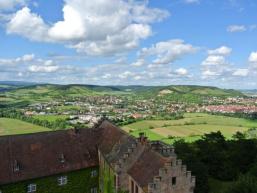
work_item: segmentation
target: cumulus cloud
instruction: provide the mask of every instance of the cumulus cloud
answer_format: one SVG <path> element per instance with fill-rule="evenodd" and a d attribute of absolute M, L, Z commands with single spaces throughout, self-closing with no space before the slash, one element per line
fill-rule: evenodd
<path fill-rule="evenodd" d="M 140 52 L 139 54 L 140 58 L 145 58 L 150 56 L 154 56 L 156 57 L 148 67 L 152 67 L 160 65 L 164 65 L 172 63 L 183 56 L 188 55 L 186 54 L 191 54 L 197 51 L 197 48 L 191 45 L 192 44 L 187 44 L 182 40 L 178 39 L 174 39 L 174 40 L 159 42 L 155 44 L 148 48 L 143 48 Z"/>
<path fill-rule="evenodd" d="M 47 65 L 43 66 L 31 65 L 33 66 L 29 66 L 29 71 L 31 72 L 35 72 L 48 73 L 55 72 L 60 68 L 57 66 L 51 66 Z"/>
<path fill-rule="evenodd" d="M 211 55 L 207 57 L 202 63 L 203 66 L 212 66 L 221 65 L 226 63 L 225 58 L 224 56 L 218 55 Z"/>
<path fill-rule="evenodd" d="M 12 10 L 16 7 L 19 6 L 23 6 L 27 3 L 26 2 L 25 0 L 1 0 L 0 3 L 0 12 L 1 10 L 5 11 Z"/>
<path fill-rule="evenodd" d="M 125 72 L 118 75 L 118 77 L 122 79 L 126 79 L 132 76 L 134 76 L 134 73 L 133 73 L 129 71 L 125 71 Z"/>
<path fill-rule="evenodd" d="M 233 73 L 232 75 L 237 76 L 245 77 L 248 76 L 249 72 L 249 69 L 236 69 Z"/>
<path fill-rule="evenodd" d="M 218 55 L 227 56 L 231 54 L 232 50 L 231 48 L 224 46 L 221 47 L 213 50 L 208 50 L 208 54 L 211 55 Z"/>
<path fill-rule="evenodd" d="M 136 48 L 141 40 L 147 38 L 152 34 L 151 23 L 161 21 L 170 15 L 167 11 L 154 8 L 149 8 L 147 1 L 140 2 L 136 1 L 114 0 L 107 1 L 99 0 L 92 1 L 76 0 L 66 0 L 63 9 L 63 20 L 57 22 L 51 25 L 46 23 L 39 15 L 32 13 L 30 9 L 26 7 L 18 11 L 7 25 L 7 32 L 20 35 L 34 41 L 61 42 L 70 47 L 75 49 L 79 52 L 91 55 L 108 55 Z"/>
<path fill-rule="evenodd" d="M 137 67 L 143 66 L 146 62 L 145 63 L 145 59 L 141 58 L 140 57 L 137 61 L 132 63 L 131 65 Z"/>
<path fill-rule="evenodd" d="M 7 59 L 0 58 L 0 65 L 5 66 L 15 65 L 19 64 L 33 61 L 34 57 L 35 58 L 34 54 L 26 54 L 28 55 L 23 55 L 25 56 L 15 58 Z"/>
<path fill-rule="evenodd" d="M 176 69 L 175 72 L 177 75 L 183 76 L 188 75 L 188 70 L 184 68 L 178 68 L 180 69 Z"/>
<path fill-rule="evenodd" d="M 231 25 L 227 27 L 227 31 L 232 33 L 237 32 L 243 32 L 247 30 L 246 26 L 242 25 Z"/>
<path fill-rule="evenodd" d="M 38 15 L 31 13 L 31 11 L 28 7 L 24 7 L 24 8 L 16 12 L 10 21 L 7 25 L 7 33 L 10 34 L 18 34 L 30 39 L 34 41 L 48 41 L 49 39 L 47 35 L 48 26 L 44 23 L 43 19 Z"/>
<path fill-rule="evenodd" d="M 17 71 L 18 76 L 20 77 L 29 72 L 34 73 L 48 73 L 55 72 L 60 68 L 56 62 L 52 60 L 47 60 L 39 58 L 38 58 L 33 54 L 27 54 L 20 57 L 8 59 L 1 59 L 0 57 L 0 66 L 2 66 L 5 71 L 14 73 L 13 72 Z"/>
<path fill-rule="evenodd" d="M 251 66 L 255 68 L 257 68 L 257 52 L 252 52 L 249 57 L 248 60 Z"/>
<path fill-rule="evenodd" d="M 208 55 L 206 59 L 201 63 L 202 69 L 202 78 L 206 79 L 208 78 L 221 76 L 231 71 L 231 65 L 226 59 L 226 57 L 230 55 L 232 51 L 232 49 L 228 47 L 224 46 L 221 47 L 213 50 L 209 50 L 207 51 Z"/>

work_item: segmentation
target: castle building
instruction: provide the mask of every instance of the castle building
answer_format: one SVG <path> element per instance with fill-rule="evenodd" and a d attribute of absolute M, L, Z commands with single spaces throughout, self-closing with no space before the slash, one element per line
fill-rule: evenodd
<path fill-rule="evenodd" d="M 108 121 L 103 121 L 92 129 L 66 130 L 22 135 L 6 136 L 0 137 L 0 193 L 57 193 L 61 192 L 74 193 L 115 193 L 119 192 L 138 193 L 193 193 L 195 185 L 195 179 L 182 163 L 176 156 L 172 147 L 158 141 L 148 141 L 144 134 L 140 134 L 139 138 L 134 138 Z"/>

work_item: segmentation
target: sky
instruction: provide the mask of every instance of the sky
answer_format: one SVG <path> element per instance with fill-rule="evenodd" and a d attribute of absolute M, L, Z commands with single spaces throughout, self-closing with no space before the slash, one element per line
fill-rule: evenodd
<path fill-rule="evenodd" d="M 248 89 L 257 89 L 257 0 L 251 0 L 102 0 L 58 0 L 52 1 L 48 0 L 0 0 L 0 81 L 20 81 L 65 84 L 129 85 L 202 85 L 215 86 L 223 88 Z"/>

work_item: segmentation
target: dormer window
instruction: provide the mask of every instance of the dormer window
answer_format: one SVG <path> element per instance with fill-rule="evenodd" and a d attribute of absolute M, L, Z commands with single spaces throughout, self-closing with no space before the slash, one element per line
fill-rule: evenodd
<path fill-rule="evenodd" d="M 61 154 L 59 158 L 60 163 L 65 163 L 66 159 L 65 161 L 65 157 L 64 154 Z"/>
<path fill-rule="evenodd" d="M 67 181 L 67 176 L 60 176 L 62 177 L 58 177 L 57 182 L 58 180 L 58 185 L 61 186 L 63 186 L 67 184 L 68 180 Z"/>
<path fill-rule="evenodd" d="M 20 171 L 20 165 L 16 159 L 14 162 L 14 169 L 13 167 L 14 172 L 16 172 Z"/>
<path fill-rule="evenodd" d="M 91 191 L 89 192 L 93 193 L 97 193 L 98 191 L 97 192 L 97 187 L 91 188 Z"/>
<path fill-rule="evenodd" d="M 29 184 L 27 188 L 27 192 L 29 193 L 36 192 L 37 185 L 35 184 Z"/>
<path fill-rule="evenodd" d="M 92 172 L 91 170 L 91 178 L 96 177 L 98 174 L 97 170 L 93 170 Z"/>
<path fill-rule="evenodd" d="M 176 184 L 176 179 L 177 181 L 176 177 L 172 177 L 172 186 L 175 186 Z"/>

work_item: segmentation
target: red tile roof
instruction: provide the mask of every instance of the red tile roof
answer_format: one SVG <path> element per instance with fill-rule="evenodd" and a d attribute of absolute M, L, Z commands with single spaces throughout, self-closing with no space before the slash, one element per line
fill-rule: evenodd
<path fill-rule="evenodd" d="M 37 178 L 80 169 L 98 165 L 98 157 L 97 146 L 99 137 L 95 130 L 86 129 L 82 129 L 77 133 L 73 130 L 69 130 L 50 132 L 46 132 L 33 134 L 8 136 L 0 137 L 0 184 L 12 183 L 15 182 L 30 179 Z M 15 164 L 21 169 L 15 172 L 14 170 Z"/>

